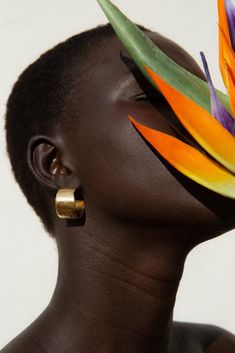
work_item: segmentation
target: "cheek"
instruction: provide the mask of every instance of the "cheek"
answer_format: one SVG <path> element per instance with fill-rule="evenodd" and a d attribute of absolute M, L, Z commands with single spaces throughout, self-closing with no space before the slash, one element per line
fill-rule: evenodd
<path fill-rule="evenodd" d="M 84 196 L 87 202 L 93 209 L 118 219 L 123 219 L 136 222 L 148 222 L 152 221 L 173 223 L 177 220 L 178 224 L 183 223 L 185 228 L 186 222 L 192 222 L 192 218 L 196 222 L 202 221 L 202 213 L 197 211 L 202 210 L 202 205 L 188 193 L 157 156 L 153 152 L 139 134 L 126 116 L 126 121 L 123 114 L 117 124 L 108 123 L 103 125 L 94 122 L 93 129 L 89 129 L 90 135 L 84 129 L 84 136 L 87 138 L 80 138 L 80 145 L 77 157 L 77 168 L 81 182 Z"/>

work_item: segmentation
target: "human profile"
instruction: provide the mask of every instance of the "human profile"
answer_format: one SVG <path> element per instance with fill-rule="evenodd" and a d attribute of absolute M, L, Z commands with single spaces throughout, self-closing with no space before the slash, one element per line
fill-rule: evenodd
<path fill-rule="evenodd" d="M 0 351 L 4 353 L 73 353 L 78 352 L 137 353 L 192 353 L 196 352 L 221 353 L 235 353 L 235 337 L 229 332 L 216 326 L 191 323 L 172 322 L 172 315 L 177 291 L 187 255 L 197 244 L 218 236 L 234 228 L 235 202 L 207 189 L 182 175 L 157 154 L 133 127 L 126 115 L 131 114 L 139 117 L 139 121 L 157 130 L 179 137 L 169 123 L 170 119 L 175 120 L 175 115 L 164 97 L 155 91 L 130 58 L 126 50 L 116 36 L 110 24 L 106 24 L 81 33 L 70 38 L 44 53 L 23 72 L 15 84 L 7 104 L 6 119 L 7 147 L 14 175 L 28 201 L 39 217 L 45 229 L 57 243 L 59 258 L 59 269 L 57 283 L 50 303 L 35 321 Z M 139 27 L 171 58 L 192 73 L 204 80 L 205 75 L 191 56 L 173 41 L 144 27 Z M 199 146 L 185 130 L 184 139 L 200 150 Z M 56 200 L 56 195 L 62 189 L 62 197 Z"/>

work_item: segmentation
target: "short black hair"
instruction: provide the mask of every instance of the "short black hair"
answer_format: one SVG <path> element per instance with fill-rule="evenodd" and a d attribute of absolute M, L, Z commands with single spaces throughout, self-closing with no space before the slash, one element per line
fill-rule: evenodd
<path fill-rule="evenodd" d="M 99 41 L 107 38 L 115 34 L 110 23 L 98 26 L 71 37 L 42 54 L 36 61 L 31 64 L 23 71 L 14 85 L 7 102 L 5 128 L 6 133 L 7 151 L 11 165 L 11 169 L 15 178 L 29 203 L 39 217 L 46 231 L 53 237 L 53 218 L 51 210 L 46 197 L 45 191 L 39 183 L 34 177 L 29 168 L 27 162 L 27 148 L 29 140 L 35 135 L 40 134 L 46 134 L 55 126 L 71 127 L 73 122 L 73 116 L 65 113 L 68 103 L 67 98 L 73 87 L 75 81 L 74 72 L 74 67 L 76 67 L 76 81 L 79 80 L 79 76 L 85 61 L 89 60 L 89 49 L 94 47 Z M 153 32 L 142 26 L 136 25 L 142 30 Z M 46 191 L 55 197 L 55 191 Z"/>

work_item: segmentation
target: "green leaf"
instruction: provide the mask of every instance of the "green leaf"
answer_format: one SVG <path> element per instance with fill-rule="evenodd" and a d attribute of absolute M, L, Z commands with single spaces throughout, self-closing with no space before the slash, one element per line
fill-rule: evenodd
<path fill-rule="evenodd" d="M 190 98 L 210 113 L 211 113 L 210 94 L 207 82 L 202 80 L 185 69 L 176 63 L 157 47 L 155 43 L 129 19 L 114 5 L 108 0 L 97 0 L 111 24 L 115 32 L 127 50 L 138 67 L 151 83 L 157 88 L 155 84 L 144 68 L 144 65 L 146 65 L 161 77 L 165 81 L 183 94 Z M 216 89 L 219 98 L 228 111 L 232 114 L 229 98 L 226 94 Z"/>

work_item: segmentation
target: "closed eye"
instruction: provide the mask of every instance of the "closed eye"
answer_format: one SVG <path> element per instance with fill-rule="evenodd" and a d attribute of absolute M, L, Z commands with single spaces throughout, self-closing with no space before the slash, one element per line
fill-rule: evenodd
<path fill-rule="evenodd" d="M 140 93 L 131 97 L 133 99 L 136 101 L 151 101 L 155 100 L 159 101 L 160 99 L 164 99 L 164 97 L 159 91 L 156 91 L 147 93 L 142 92 Z"/>

